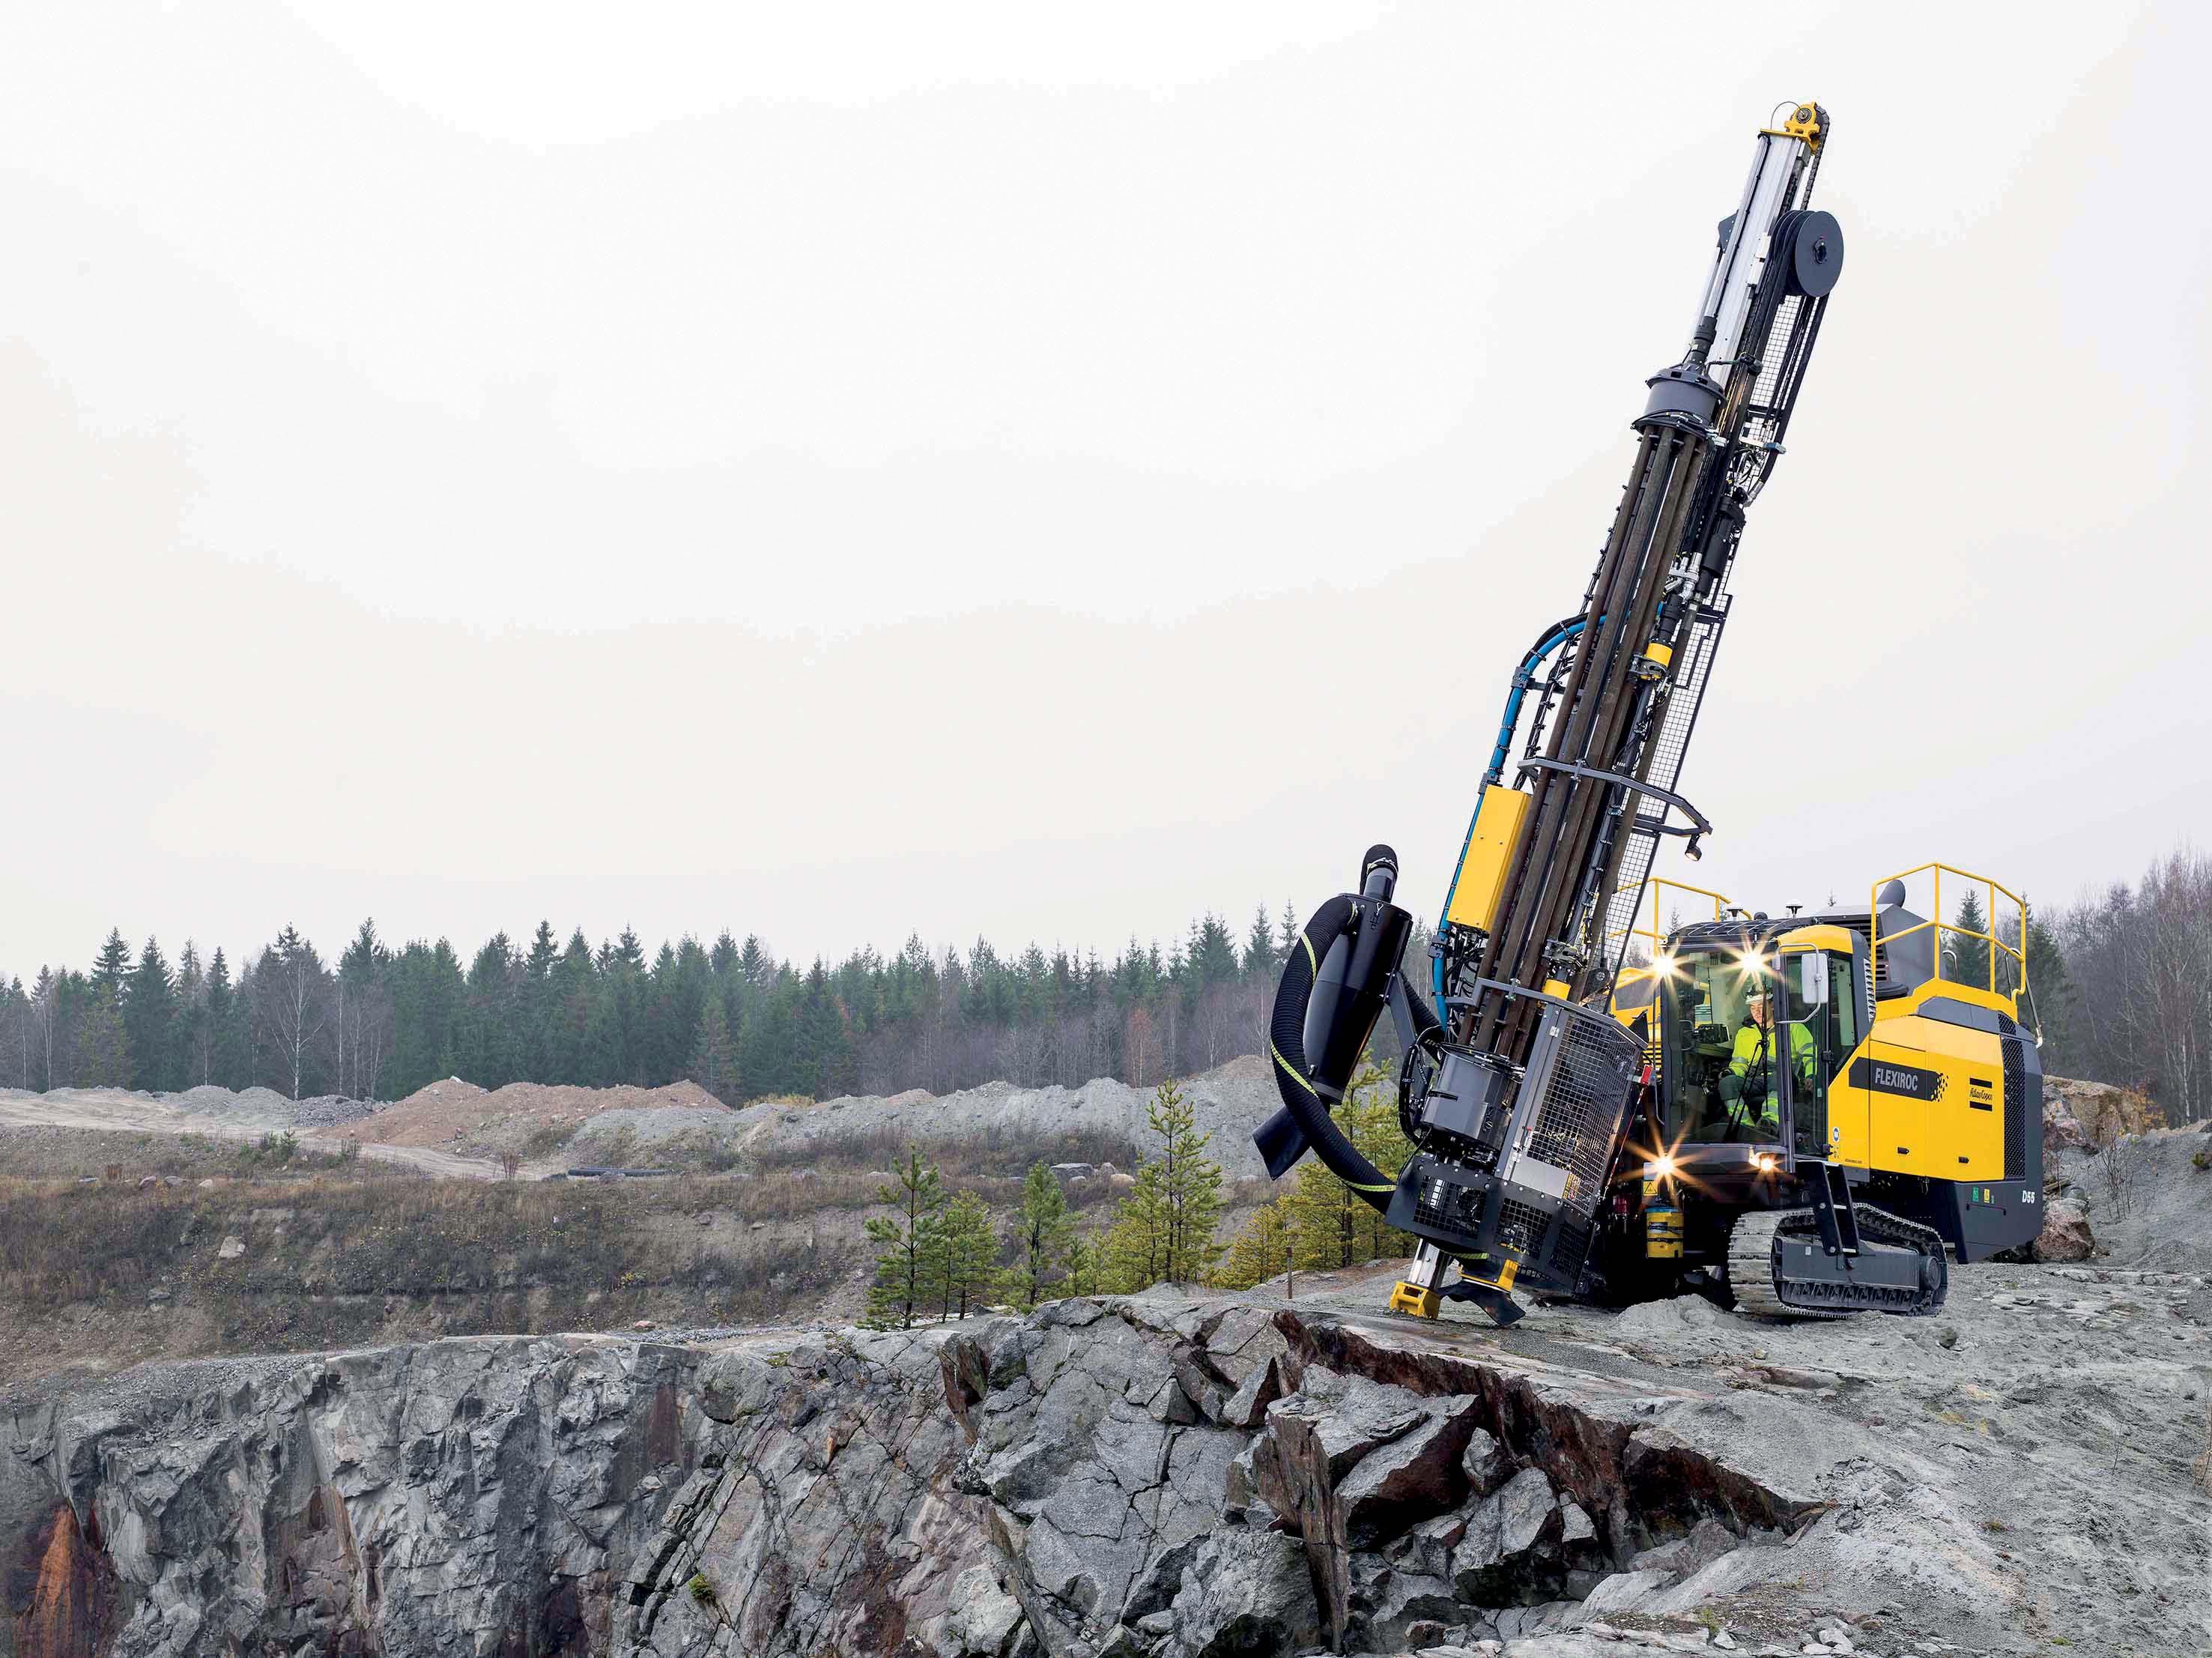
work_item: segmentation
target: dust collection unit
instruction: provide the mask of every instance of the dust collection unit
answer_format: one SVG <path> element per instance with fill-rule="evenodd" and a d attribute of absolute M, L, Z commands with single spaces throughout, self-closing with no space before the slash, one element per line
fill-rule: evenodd
<path fill-rule="evenodd" d="M 1683 359 L 1650 377 L 1633 466 L 1578 612 L 1547 629 L 1519 664 L 1436 936 L 1425 986 L 1406 983 L 1411 916 L 1392 902 L 1400 867 L 1389 846 L 1369 849 L 1355 889 L 1320 907 L 1284 967 L 1270 1025 L 1281 1110 L 1254 1137 L 1278 1179 L 1309 1150 L 1419 1247 L 1392 1308 L 1433 1318 L 1443 1297 L 1474 1301 L 1501 1324 L 1522 1316 L 1511 1290 L 1620 1301 L 1703 1287 L 1769 1316 L 1933 1312 L 1948 1287 L 1947 1243 L 1964 1261 L 2029 1240 L 2039 1228 L 2040 1072 L 2033 1040 L 2017 1022 L 2027 916 L 2000 928 L 1990 881 L 1988 930 L 1962 941 L 1936 899 L 1926 921 L 1909 911 L 1901 880 L 1873 891 L 1868 908 L 1784 920 L 1721 911 L 1629 958 L 1658 842 L 1678 837 L 1692 861 L 1712 826 L 1675 788 L 1730 606 L 1729 581 L 1748 511 L 1774 471 L 1844 256 L 1840 227 L 1809 201 L 1832 129 L 1826 111 L 1808 101 L 1760 132 L 1736 210 L 1723 220 Z M 1393 1179 L 1352 1145 L 1332 1119 L 1386 1007 L 1400 1032 L 1399 1118 L 1415 1150 Z M 1978 984 L 1942 968 L 1964 959 L 1978 964 Z"/>

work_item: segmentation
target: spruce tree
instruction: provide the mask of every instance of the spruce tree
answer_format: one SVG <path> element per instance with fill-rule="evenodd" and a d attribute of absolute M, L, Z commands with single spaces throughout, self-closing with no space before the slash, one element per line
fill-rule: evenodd
<path fill-rule="evenodd" d="M 821 1100 L 848 1090 L 853 1082 L 850 1047 L 845 1016 L 823 960 L 817 957 L 805 978 L 797 1007 L 799 1018 L 797 1066 L 801 1090 Z"/>
<path fill-rule="evenodd" d="M 896 1211 L 892 1216 L 870 1216 L 864 1226 L 867 1238 L 883 1247 L 877 1259 L 876 1276 L 869 1291 L 866 1321 L 876 1328 L 910 1328 L 928 1293 L 927 1269 L 938 1231 L 937 1218 L 947 1198 L 937 1165 L 921 1160 L 917 1147 L 908 1144 L 903 1165 L 895 1165 L 887 1181 L 878 1190 L 877 1202 Z"/>
<path fill-rule="evenodd" d="M 100 1087 L 126 1088 L 131 1086 L 132 1076 L 123 1017 L 110 986 L 101 982 L 93 991 L 90 1003 L 79 1024 L 74 1051 L 73 1085 L 82 1088 Z"/>
<path fill-rule="evenodd" d="M 131 952 L 118 929 L 112 929 L 95 956 L 91 978 L 95 988 L 106 990 L 118 1012 L 125 1006 L 128 993 L 127 978 L 131 965 Z"/>
<path fill-rule="evenodd" d="M 166 959 L 155 938 L 149 936 L 127 981 L 128 989 L 122 1003 L 125 1035 L 137 1086 L 153 1091 L 173 1090 L 178 1085 L 172 1060 L 175 1046 L 176 999 Z"/>
<path fill-rule="evenodd" d="M 1245 946 L 1243 971 L 1249 982 L 1265 982 L 1272 979 L 1279 962 L 1274 930 L 1265 905 L 1261 905 L 1255 913 Z"/>
<path fill-rule="evenodd" d="M 204 1069 L 194 1082 L 240 1088 L 250 1080 L 242 999 L 236 993 L 224 952 L 219 946 L 210 960 L 206 995 L 207 1037 Z"/>
<path fill-rule="evenodd" d="M 2026 953 L 2027 980 L 2027 993 L 2021 1002 L 2021 1017 L 2049 1051 L 2045 1058 L 2046 1069 L 2061 1069 L 2071 1061 L 2068 1014 L 2075 992 L 2058 936 L 2041 921 L 2031 917 L 2027 929 Z"/>
<path fill-rule="evenodd" d="M 1022 1204 L 1013 1228 L 1017 1258 L 1006 1274 L 1004 1294 L 1024 1312 L 1052 1298 L 1052 1290 L 1066 1274 L 1068 1252 L 1075 1234 L 1075 1222 L 1059 1179 L 1047 1165 L 1040 1161 L 1032 1164 L 1025 1175 Z"/>
<path fill-rule="evenodd" d="M 208 1045 L 207 1008 L 207 974 L 192 940 L 188 938 L 180 954 L 176 978 L 177 1008 L 172 1062 L 176 1079 L 173 1087 L 182 1089 L 204 1082 Z"/>
<path fill-rule="evenodd" d="M 719 995 L 708 997 L 700 1015 L 688 1074 L 690 1079 L 727 1106 L 740 1103 L 735 1048 Z"/>
<path fill-rule="evenodd" d="M 1943 935 L 1944 955 L 1948 958 L 1944 976 L 1955 982 L 1985 990 L 1990 988 L 1990 948 L 1986 940 L 1969 935 L 1990 931 L 1978 893 L 1970 887 L 1957 908 L 1954 924 L 1964 931 L 1945 931 Z"/>

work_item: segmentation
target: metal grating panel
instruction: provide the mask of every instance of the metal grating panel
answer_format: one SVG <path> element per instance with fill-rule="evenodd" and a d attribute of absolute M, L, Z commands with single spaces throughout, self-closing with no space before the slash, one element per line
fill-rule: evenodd
<path fill-rule="evenodd" d="M 1589 1227 L 1563 1217 L 1550 1259 L 1551 1270 L 1564 1282 L 1579 1276 L 1589 1250 Z"/>
<path fill-rule="evenodd" d="M 1782 299 L 1762 349 L 1760 370 L 1748 402 L 1753 409 L 1776 410 L 1783 390 L 1787 350 L 1804 296 L 1790 293 Z"/>
<path fill-rule="evenodd" d="M 2024 1059 L 2025 1038 L 2009 1035 L 2001 1042 L 2003 1063 L 2003 1117 L 2004 1179 L 2010 1182 L 2025 1179 L 2027 1154 L 2025 1141 L 2030 1105 Z M 2041 1123 L 2040 1081 L 2038 1077 L 2038 1098 L 2033 1103 L 2034 1122 Z"/>
<path fill-rule="evenodd" d="M 1587 1221 L 1603 1196 L 1616 1133 L 1641 1057 L 1641 1045 L 1623 1029 L 1609 1021 L 1577 1018 L 1565 1021 L 1558 1058 L 1547 1080 L 1544 1098 L 1530 1118 L 1520 1149 L 1528 1155 L 1568 1171 L 1560 1201 L 1571 1214 Z"/>
<path fill-rule="evenodd" d="M 1655 787 L 1677 793 L 1681 768 L 1727 614 L 1729 598 L 1723 594 L 1715 606 L 1704 609 L 1692 622 L 1680 664 L 1654 744 L 1651 765 L 1644 777 Z M 1639 795 L 1614 891 L 1607 906 L 1604 936 L 1621 940 L 1612 969 L 1618 977 L 1630 942 L 1627 930 L 1633 926 L 1660 838 L 1656 832 L 1669 809 L 1662 802 Z"/>
<path fill-rule="evenodd" d="M 1533 1250 L 1544 1234 L 1547 1221 L 1544 1213 L 1531 1206 L 1507 1198 L 1501 1204 L 1498 1240 L 1503 1247 L 1524 1254 Z"/>

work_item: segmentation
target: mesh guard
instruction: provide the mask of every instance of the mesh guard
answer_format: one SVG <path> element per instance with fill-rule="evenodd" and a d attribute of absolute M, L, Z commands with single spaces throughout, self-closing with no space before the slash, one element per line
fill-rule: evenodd
<path fill-rule="evenodd" d="M 1512 1263 L 1522 1288 L 1568 1292 L 1580 1278 L 1618 1145 L 1626 1129 L 1642 1065 L 1642 1049 L 1632 1033 L 1602 1014 L 1551 1000 L 1544 1010 L 1493 1168 L 1478 1168 L 1425 1153 L 1408 1160 L 1390 1205 L 1389 1222 L 1431 1240 L 1462 1259 L 1469 1273 L 1495 1281 L 1500 1268 Z"/>

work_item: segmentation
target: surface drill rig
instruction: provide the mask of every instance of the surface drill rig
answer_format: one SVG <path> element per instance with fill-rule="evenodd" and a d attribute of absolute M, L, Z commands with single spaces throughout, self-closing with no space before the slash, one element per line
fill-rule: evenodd
<path fill-rule="evenodd" d="M 1658 842 L 1674 836 L 1693 860 L 1712 825 L 1675 789 L 1729 612 L 1730 579 L 1748 513 L 1776 467 L 1844 257 L 1840 227 L 1809 201 L 1831 132 L 1827 112 L 1812 102 L 1783 107 L 1759 136 L 1736 210 L 1723 220 L 1684 357 L 1649 378 L 1632 467 L 1578 611 L 1547 629 L 1520 662 L 1435 936 L 1426 985 L 1409 985 L 1402 960 L 1413 919 L 1392 902 L 1400 868 L 1391 848 L 1370 848 L 1355 888 L 1321 906 L 1287 960 L 1270 1020 L 1273 1058 L 1284 1106 L 1255 1137 L 1277 1178 L 1310 1149 L 1354 1192 L 1421 1243 L 1393 1308 L 1434 1317 L 1442 1296 L 1474 1301 L 1501 1323 L 1522 1316 L 1510 1293 L 1589 1294 L 1620 1253 L 1593 1247 L 1643 1224 L 1643 1177 L 1668 1153 L 1634 1134 L 1653 1122 L 1652 1028 L 1617 1020 L 1607 1003 Z M 1943 1294 L 1943 1249 L 1934 1228 L 1855 1199 L 1869 1173 L 1802 1132 L 1729 1147 L 1759 1182 L 1729 1216 L 1761 1207 L 1789 1217 L 1767 1241 L 1772 1262 L 1789 1252 L 1823 1287 L 1773 1290 L 1778 1306 L 1928 1311 Z M 1399 1111 L 1414 1153 L 1393 1179 L 1354 1148 L 1331 1117 L 1386 1007 L 1402 1040 Z M 1737 950 L 1753 962 L 1780 960 L 1772 932 L 1752 930 Z"/>

